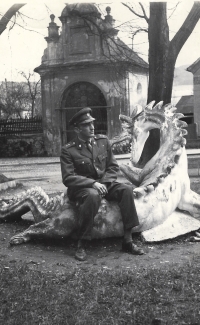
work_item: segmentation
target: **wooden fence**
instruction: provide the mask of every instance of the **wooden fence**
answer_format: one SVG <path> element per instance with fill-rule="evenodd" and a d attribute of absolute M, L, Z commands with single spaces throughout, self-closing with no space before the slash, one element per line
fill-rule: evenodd
<path fill-rule="evenodd" d="M 43 132 L 42 123 L 42 118 L 40 117 L 34 117 L 36 118 L 32 118 L 22 119 L 23 118 L 15 119 L 8 119 L 10 120 L 4 119 L 0 119 L 0 137 L 13 136 L 25 134 L 41 133 Z"/>

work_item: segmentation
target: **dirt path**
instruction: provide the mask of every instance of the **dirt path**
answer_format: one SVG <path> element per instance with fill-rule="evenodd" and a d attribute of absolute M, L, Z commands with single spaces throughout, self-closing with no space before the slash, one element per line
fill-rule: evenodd
<path fill-rule="evenodd" d="M 143 246 L 146 254 L 142 256 L 134 256 L 127 254 L 121 253 L 121 238 L 115 238 L 103 240 L 95 240 L 87 244 L 88 259 L 84 262 L 79 262 L 74 259 L 74 255 L 76 247 L 75 241 L 71 239 L 60 241 L 48 241 L 40 240 L 34 241 L 18 246 L 10 246 L 9 243 L 10 238 L 16 234 L 26 229 L 31 224 L 25 220 L 18 223 L 1 224 L 0 237 L 1 246 L 0 249 L 0 258 L 5 260 L 9 263 L 14 263 L 21 261 L 36 266 L 40 269 L 44 269 L 50 271 L 62 272 L 65 268 L 76 268 L 76 267 L 93 269 L 106 268 L 116 268 L 139 269 L 142 267 L 143 269 L 152 268 L 160 268 L 170 264 L 173 265 L 178 264 L 191 263 L 194 258 L 200 258 L 200 243 L 195 243 L 187 241 L 189 237 L 187 236 L 183 238 L 164 243 L 151 245 L 142 243 L 138 237 L 134 239 L 139 246 Z"/>

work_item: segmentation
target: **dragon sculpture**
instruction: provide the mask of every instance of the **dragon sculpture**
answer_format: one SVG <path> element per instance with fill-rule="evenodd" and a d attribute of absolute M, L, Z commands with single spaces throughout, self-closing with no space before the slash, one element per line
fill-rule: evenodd
<path fill-rule="evenodd" d="M 120 152 L 121 148 L 130 147 L 131 157 L 129 164 L 120 166 L 121 171 L 130 182 L 134 184 L 133 194 L 135 198 L 135 203 L 140 223 L 140 225 L 133 230 L 141 233 L 143 239 L 149 242 L 160 241 L 176 237 L 183 234 L 198 230 L 200 226 L 199 216 L 200 212 L 200 196 L 191 190 L 187 166 L 187 157 L 185 148 L 186 140 L 183 136 L 188 133 L 185 129 L 186 123 L 180 120 L 183 115 L 175 112 L 176 108 L 170 104 L 163 106 L 162 101 L 155 106 L 153 101 L 143 109 L 137 106 L 131 117 L 120 115 L 122 126 L 122 134 L 111 141 L 114 150 Z M 0 220 L 7 221 L 20 219 L 26 212 L 31 211 L 35 221 L 27 230 L 12 237 L 10 244 L 20 244 L 38 237 L 46 237 L 51 238 L 71 236 L 75 235 L 78 224 L 78 208 L 77 204 L 70 202 L 66 194 L 50 197 L 39 187 L 35 187 L 26 191 L 7 202 L 0 201 Z M 118 205 L 114 202 L 108 202 L 103 198 L 95 222 L 92 237 L 97 238 L 123 236 L 123 226 Z M 160 148 L 153 158 L 141 169 L 134 167 L 139 160 L 150 130 L 156 128 L 160 129 Z"/>

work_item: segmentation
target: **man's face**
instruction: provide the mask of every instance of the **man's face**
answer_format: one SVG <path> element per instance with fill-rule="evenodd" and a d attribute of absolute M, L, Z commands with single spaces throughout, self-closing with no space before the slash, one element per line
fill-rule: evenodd
<path fill-rule="evenodd" d="M 93 121 L 88 123 L 82 124 L 80 124 L 76 129 L 79 131 L 77 132 L 80 138 L 86 141 L 94 136 L 94 123 Z"/>

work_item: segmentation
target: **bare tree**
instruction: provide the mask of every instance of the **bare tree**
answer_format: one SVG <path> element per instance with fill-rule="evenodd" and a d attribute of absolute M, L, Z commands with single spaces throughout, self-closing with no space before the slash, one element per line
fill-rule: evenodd
<path fill-rule="evenodd" d="M 6 79 L 5 82 L 1 82 L 0 87 L 0 101 L 1 113 L 1 117 L 6 119 L 14 117 L 21 117 L 23 116 L 23 112 L 28 112 L 30 104 L 29 99 L 29 95 L 26 90 L 26 86 L 25 83 L 12 82 L 8 82 Z"/>
<path fill-rule="evenodd" d="M 24 72 L 20 72 L 20 73 L 26 80 L 27 85 L 28 87 L 28 91 L 29 97 L 31 104 L 31 116 L 33 119 L 35 112 L 36 114 L 36 104 L 38 103 L 38 99 L 41 99 L 41 79 L 40 79 L 37 81 L 32 81 L 30 80 L 34 77 L 34 73 L 30 73 L 26 74 Z"/>
<path fill-rule="evenodd" d="M 125 6 L 136 16 L 145 20 L 148 26 L 149 54 L 149 79 L 148 102 L 154 100 L 157 102 L 161 100 L 168 104 L 171 100 L 175 64 L 178 56 L 183 46 L 193 31 L 200 18 L 200 1 L 195 1 L 188 15 L 180 28 L 170 42 L 169 35 L 169 29 L 167 17 L 167 2 L 150 2 L 150 10 L 148 18 L 144 7 L 140 2 L 142 13 L 140 14 L 135 11 L 131 6 L 125 3 L 121 3 Z"/>
<path fill-rule="evenodd" d="M 19 9 L 25 5 L 25 3 L 23 4 L 15 4 L 11 6 L 8 10 L 2 17 L 0 20 L 0 36 L 3 33 L 7 26 L 13 16 L 16 16 L 16 14 L 19 10 Z"/>

